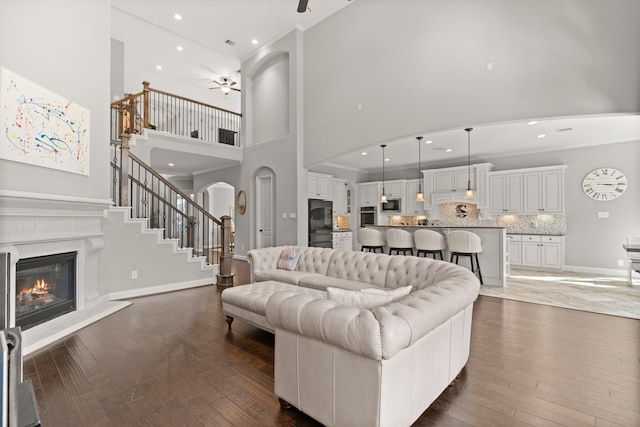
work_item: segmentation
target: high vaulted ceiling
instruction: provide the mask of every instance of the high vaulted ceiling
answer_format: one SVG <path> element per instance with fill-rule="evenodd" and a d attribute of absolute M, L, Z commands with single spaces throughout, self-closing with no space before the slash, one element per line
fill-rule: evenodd
<path fill-rule="evenodd" d="M 175 82 L 178 86 L 193 88 L 193 92 L 184 95 L 206 102 L 205 96 L 219 96 L 209 103 L 240 112 L 240 98 L 238 92 L 231 92 L 226 100 L 216 91 L 209 91 L 213 80 L 228 77 L 238 82 L 237 88 L 241 88 L 240 64 L 245 59 L 258 52 L 261 46 L 276 40 L 296 28 L 306 30 L 354 1 L 344 0 L 309 0 L 310 11 L 301 14 L 296 12 L 298 0 L 112 0 L 112 37 L 125 43 L 126 70 L 135 70 L 138 85 L 139 75 L 150 81 Z M 640 140 L 640 115 L 631 114 L 618 116 L 551 118 L 529 118 L 539 122 L 533 125 L 524 122 L 476 125 L 471 134 L 471 160 L 627 141 Z M 335 166 L 372 172 L 381 170 L 381 143 L 387 143 L 385 168 L 391 169 L 414 168 L 418 165 L 416 135 L 399 135 L 396 139 L 388 141 L 372 141 L 372 145 L 347 153 L 342 153 L 328 162 Z M 467 133 L 461 128 L 423 135 L 422 164 L 465 164 L 467 156 Z M 181 14 L 182 20 L 175 20 L 174 14 Z M 162 70 L 157 70 L 156 65 L 162 65 Z M 235 42 L 232 47 L 226 40 Z"/>

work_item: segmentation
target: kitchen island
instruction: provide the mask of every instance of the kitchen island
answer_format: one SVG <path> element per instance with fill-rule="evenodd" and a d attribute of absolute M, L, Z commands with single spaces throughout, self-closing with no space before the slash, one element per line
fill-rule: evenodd
<path fill-rule="evenodd" d="M 398 228 L 403 229 L 413 234 L 414 231 L 421 229 L 428 229 L 441 233 L 445 238 L 445 245 L 444 258 L 447 262 L 450 258 L 450 254 L 446 246 L 448 233 L 452 230 L 463 230 L 472 232 L 481 237 L 483 251 L 478 256 L 484 284 L 491 285 L 505 286 L 509 267 L 508 262 L 508 247 L 506 241 L 506 228 L 493 226 L 483 227 L 482 226 L 460 227 L 426 226 L 397 226 L 369 225 L 366 227 L 380 230 L 385 236 L 386 243 L 386 231 L 391 228 Z M 469 258 L 462 256 L 459 260 L 459 264 L 464 266 L 470 268 Z M 388 248 L 385 243 L 385 253 L 388 253 Z M 413 251 L 415 255 L 417 251 L 414 246 Z"/>

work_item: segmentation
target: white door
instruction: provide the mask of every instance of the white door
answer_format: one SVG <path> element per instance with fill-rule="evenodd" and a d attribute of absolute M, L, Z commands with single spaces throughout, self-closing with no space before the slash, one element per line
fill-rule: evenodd
<path fill-rule="evenodd" d="M 256 248 L 273 247 L 273 196 L 272 177 L 268 175 L 256 177 Z"/>

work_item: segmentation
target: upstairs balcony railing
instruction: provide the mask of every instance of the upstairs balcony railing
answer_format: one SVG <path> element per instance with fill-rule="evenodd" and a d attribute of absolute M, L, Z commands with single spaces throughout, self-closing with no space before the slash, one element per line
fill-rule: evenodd
<path fill-rule="evenodd" d="M 111 141 L 120 141 L 120 134 L 141 134 L 145 128 L 173 135 L 197 139 L 206 143 L 218 143 L 236 146 L 240 146 L 241 114 L 216 107 L 197 101 L 151 88 L 149 82 L 144 81 L 142 92 L 129 95 L 111 104 Z"/>

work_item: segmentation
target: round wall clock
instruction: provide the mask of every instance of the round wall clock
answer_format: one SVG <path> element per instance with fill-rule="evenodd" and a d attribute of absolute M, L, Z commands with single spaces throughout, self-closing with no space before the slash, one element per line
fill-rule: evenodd
<path fill-rule="evenodd" d="M 617 169 L 611 168 L 599 168 L 592 171 L 585 176 L 583 180 L 583 190 L 587 196 L 595 200 L 602 201 L 607 201 L 615 199 L 623 194 L 627 187 L 627 179 L 625 175 Z"/>

